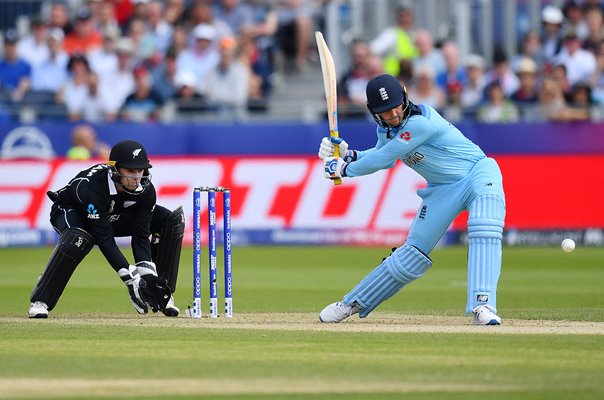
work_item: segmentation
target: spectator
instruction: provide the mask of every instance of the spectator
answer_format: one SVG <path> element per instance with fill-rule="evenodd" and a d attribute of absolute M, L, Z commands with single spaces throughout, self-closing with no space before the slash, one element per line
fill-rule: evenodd
<path fill-rule="evenodd" d="M 70 57 L 67 67 L 70 76 L 63 88 L 57 92 L 57 103 L 65 103 L 68 113 L 68 118 L 73 121 L 80 120 L 83 116 L 83 109 L 88 93 L 88 74 L 91 72 L 88 61 L 84 55 L 77 53 Z"/>
<path fill-rule="evenodd" d="M 581 48 L 581 42 L 575 31 L 569 29 L 564 37 L 564 41 L 563 48 L 555 59 L 555 64 L 563 64 L 566 68 L 566 75 L 571 86 L 576 83 L 588 81 L 595 71 L 596 69 L 596 61 L 594 55 L 590 52 Z"/>
<path fill-rule="evenodd" d="M 590 80 L 593 89 L 592 92 L 592 96 L 595 102 L 601 105 L 604 105 L 604 40 L 599 45 L 596 54 L 596 70 Z"/>
<path fill-rule="evenodd" d="M 285 58 L 285 70 L 298 71 L 305 68 L 311 38 L 312 12 L 312 7 L 311 0 L 277 0 L 275 9 L 277 14 L 278 26 L 276 36 L 280 48 Z"/>
<path fill-rule="evenodd" d="M 31 81 L 31 66 L 25 61 L 19 58 L 17 52 L 17 47 L 19 40 L 18 34 L 15 30 L 11 29 L 5 32 L 4 37 L 4 59 L 0 59 L 0 95 L 10 101 L 17 103 L 21 101 L 30 87 Z"/>
<path fill-rule="evenodd" d="M 243 26 L 254 24 L 253 23 L 253 9 L 247 4 L 238 0 L 219 0 L 215 2 L 213 13 L 216 20 L 223 21 L 229 26 L 231 32 L 231 36 L 238 36 Z"/>
<path fill-rule="evenodd" d="M 116 120 L 117 116 L 117 111 L 113 99 L 113 92 L 109 91 L 108 87 L 102 87 L 99 83 L 99 78 L 97 74 L 91 71 L 88 75 L 87 79 L 88 89 L 84 100 L 80 107 L 79 118 L 89 122 L 112 122 Z"/>
<path fill-rule="evenodd" d="M 571 86 L 568 79 L 567 74 L 566 66 L 563 64 L 559 64 L 554 66 L 551 72 L 550 76 L 557 82 L 565 97 L 570 93 Z"/>
<path fill-rule="evenodd" d="M 550 77 L 546 76 L 543 81 L 539 90 L 539 101 L 538 114 L 534 117 L 539 120 L 549 121 L 562 120 L 562 116 L 566 108 L 566 102 L 561 88 L 557 81 Z"/>
<path fill-rule="evenodd" d="M 371 43 L 372 52 L 384 58 L 384 71 L 389 74 L 397 76 L 399 72 L 399 64 L 400 60 L 408 59 L 412 60 L 419 55 L 418 50 L 415 46 L 413 39 L 414 34 L 413 30 L 414 20 L 413 10 L 409 7 L 398 7 L 397 14 L 397 24 L 382 31 Z"/>
<path fill-rule="evenodd" d="M 177 71 L 190 71 L 194 72 L 198 83 L 202 82 L 208 72 L 217 66 L 220 60 L 220 55 L 214 43 L 217 38 L 215 28 L 207 24 L 200 24 L 194 28 L 192 34 L 195 39 L 195 43 L 193 48 L 185 50 L 178 55 L 177 60 Z"/>
<path fill-rule="evenodd" d="M 116 17 L 115 6 L 112 2 L 106 1 L 100 4 L 98 27 L 98 31 L 101 32 L 104 37 L 109 36 L 113 37 L 113 36 L 117 37 L 121 36 L 121 30 Z"/>
<path fill-rule="evenodd" d="M 419 66 L 418 70 L 415 71 L 415 81 L 413 86 L 409 90 L 409 97 L 413 98 L 419 104 L 425 104 L 441 111 L 445 104 L 445 92 L 437 86 L 435 80 L 435 74 L 432 67 L 424 64 Z"/>
<path fill-rule="evenodd" d="M 69 34 L 73 31 L 73 27 L 69 19 L 69 15 L 66 4 L 61 2 L 53 2 L 50 7 L 50 15 L 48 23 L 48 27 L 51 28 L 55 27 L 62 29 L 65 35 Z"/>
<path fill-rule="evenodd" d="M 227 22 L 214 16 L 214 12 L 211 6 L 208 2 L 198 2 L 192 5 L 192 9 L 190 13 L 190 22 L 192 26 L 196 26 L 200 24 L 207 24 L 213 26 L 216 31 L 216 35 L 219 39 L 225 36 L 233 36 L 237 34 L 232 29 Z"/>
<path fill-rule="evenodd" d="M 518 110 L 512 102 L 506 99 L 501 83 L 497 81 L 493 81 L 486 87 L 487 101 L 481 107 L 480 105 L 477 115 L 477 120 L 482 122 L 491 123 L 504 123 L 517 122 L 519 118 Z"/>
<path fill-rule="evenodd" d="M 155 92 L 151 83 L 151 77 L 148 72 L 144 67 L 140 66 L 134 69 L 134 92 L 127 97 L 121 112 L 123 120 L 141 122 L 159 119 L 159 115 L 164 102 L 160 95 Z"/>
<path fill-rule="evenodd" d="M 538 70 L 542 71 L 546 64 L 540 37 L 538 33 L 534 31 L 531 31 L 526 34 L 523 39 L 520 53 L 513 56 L 510 63 L 512 71 L 517 71 L 518 69 L 519 63 L 527 57 L 533 60 L 536 64 Z"/>
<path fill-rule="evenodd" d="M 103 47 L 91 50 L 88 55 L 88 59 L 92 70 L 98 74 L 101 81 L 105 81 L 106 77 L 118 69 L 118 57 L 115 50 L 117 41 L 120 35 L 119 31 L 111 29 L 106 29 L 103 34 Z"/>
<path fill-rule="evenodd" d="M 511 95 L 511 100 L 516 103 L 521 103 L 530 105 L 538 103 L 537 66 L 533 59 L 526 57 L 518 63 L 518 66 L 516 72 L 520 81 L 520 86 L 518 90 Z"/>
<path fill-rule="evenodd" d="M 463 87 L 460 82 L 456 82 L 447 86 L 446 95 L 446 105 L 444 109 L 444 115 L 445 119 L 451 122 L 457 122 L 462 120 L 464 116 L 464 109 L 461 102 L 461 98 Z"/>
<path fill-rule="evenodd" d="M 267 66 L 261 64 L 263 61 L 260 56 L 259 50 L 256 44 L 254 29 L 251 25 L 245 25 L 241 30 L 237 40 L 238 41 L 237 60 L 248 70 L 250 75 L 249 84 L 249 89 L 248 98 L 253 98 L 256 105 L 261 106 L 263 99 L 270 93 L 271 85 L 269 71 Z"/>
<path fill-rule="evenodd" d="M 373 78 L 373 76 L 368 78 L 368 63 L 372 54 L 368 43 L 359 39 L 355 39 L 351 44 L 350 50 L 351 56 L 351 63 L 349 68 L 342 76 L 338 84 L 337 90 L 338 96 L 338 101 L 343 104 L 361 104 L 365 108 L 366 99 L 365 89 L 369 79 Z"/>
<path fill-rule="evenodd" d="M 462 91 L 460 100 L 463 107 L 470 108 L 476 107 L 482 102 L 484 95 L 484 89 L 486 85 L 484 73 L 484 58 L 475 54 L 470 54 L 467 58 L 465 65 L 466 67 L 467 83 L 462 86 Z"/>
<path fill-rule="evenodd" d="M 89 9 L 85 7 L 82 7 L 77 10 L 75 23 L 73 32 L 66 36 L 63 46 L 66 52 L 71 55 L 77 53 L 85 54 L 93 49 L 101 47 L 103 43 L 101 35 L 96 31 L 91 16 Z"/>
<path fill-rule="evenodd" d="M 133 18 L 130 22 L 128 29 L 128 38 L 130 38 L 134 47 L 134 51 L 132 55 L 134 63 L 139 64 L 139 63 L 148 62 L 157 50 L 152 34 L 147 29 L 144 20 L 139 18 Z"/>
<path fill-rule="evenodd" d="M 117 69 L 106 73 L 102 77 L 100 81 L 100 91 L 103 93 L 111 93 L 110 101 L 107 105 L 109 114 L 112 118 L 117 115 L 127 96 L 134 91 L 134 78 L 132 72 L 133 68 L 132 55 L 134 51 L 134 45 L 129 37 L 118 40 L 115 46 L 115 50 L 118 58 Z"/>
<path fill-rule="evenodd" d="M 591 6 L 591 7 L 586 8 L 585 13 L 586 23 L 588 30 L 588 35 L 582 43 L 583 48 L 594 53 L 595 56 L 598 51 L 599 45 L 604 39 L 604 31 L 603 12 L 600 7 Z"/>
<path fill-rule="evenodd" d="M 511 69 L 509 65 L 507 56 L 502 48 L 496 48 L 493 57 L 493 68 L 487 74 L 486 80 L 488 84 L 495 81 L 499 82 L 504 92 L 505 97 L 508 98 L 519 88 L 520 83 L 518 78 L 514 72 Z"/>
<path fill-rule="evenodd" d="M 179 71 L 175 78 L 175 84 L 177 91 L 174 98 L 176 102 L 177 110 L 182 116 L 193 114 L 202 111 L 207 110 L 207 106 L 204 98 L 196 91 L 197 81 L 194 73 L 190 71 Z"/>
<path fill-rule="evenodd" d="M 32 68 L 32 81 L 31 85 L 32 91 L 39 92 L 44 92 L 55 93 L 61 89 L 68 79 L 67 64 L 69 60 L 69 56 L 62 49 L 62 44 L 64 37 L 63 31 L 59 28 L 53 28 L 48 31 L 46 42 L 49 53 L 48 59 L 39 65 Z"/>
<path fill-rule="evenodd" d="M 243 118 L 246 114 L 246 109 L 249 92 L 249 87 L 250 71 L 235 59 L 236 43 L 234 38 L 222 38 L 219 45 L 220 55 L 220 61 L 218 65 L 208 72 L 204 80 L 201 81 L 201 86 L 200 91 L 211 107 L 225 114 L 229 114 L 234 113 L 236 117 Z"/>
<path fill-rule="evenodd" d="M 434 48 L 434 43 L 432 35 L 428 30 L 422 29 L 418 29 L 415 35 L 415 45 L 418 51 L 418 56 L 412 60 L 414 67 L 416 70 L 419 64 L 427 64 L 433 67 L 437 76 L 445 72 L 445 63 L 442 55 L 439 50 Z"/>
<path fill-rule="evenodd" d="M 436 82 L 442 91 L 446 89 L 447 85 L 453 84 L 459 82 L 463 85 L 465 85 L 467 78 L 466 73 L 460 62 L 460 58 L 459 49 L 457 45 L 451 41 L 446 41 L 442 47 L 442 54 L 444 58 L 445 66 L 445 71 L 436 76 Z"/>
<path fill-rule="evenodd" d="M 163 3 L 157 0 L 153 0 L 148 4 L 147 11 L 147 30 L 153 42 L 156 46 L 156 51 L 163 55 L 167 51 L 170 45 L 173 30 L 171 25 L 165 20 L 163 15 L 164 7 Z"/>
<path fill-rule="evenodd" d="M 109 160 L 110 147 L 105 143 L 97 141 L 97 135 L 93 128 L 90 125 L 82 124 L 74 127 L 71 133 L 72 147 L 68 150 L 66 155 L 68 159 L 85 160 L 92 158 L 99 158 L 105 160 Z"/>
<path fill-rule="evenodd" d="M 164 16 L 167 22 L 172 26 L 182 25 L 186 22 L 185 7 L 184 0 L 167 0 L 165 9 Z"/>
<path fill-rule="evenodd" d="M 564 19 L 562 12 L 559 8 L 552 5 L 548 5 L 543 8 L 541 15 L 542 27 L 543 31 L 542 35 L 543 51 L 544 56 L 547 63 L 552 64 L 554 59 L 560 51 L 562 43 L 561 36 L 562 38 L 562 26 Z"/>
<path fill-rule="evenodd" d="M 576 33 L 580 40 L 582 41 L 586 39 L 588 35 L 588 30 L 584 16 L 583 9 L 582 5 L 576 0 L 567 0 L 562 9 L 563 14 L 566 19 L 566 23 L 564 27 L 563 36 L 567 31 L 572 30 Z"/>
<path fill-rule="evenodd" d="M 175 82 L 176 72 L 176 61 L 177 53 L 175 48 L 169 48 L 164 58 L 164 62 L 153 67 L 151 74 L 153 85 L 153 90 L 160 95 L 164 102 L 174 97 L 176 93 L 177 89 Z"/>
<path fill-rule="evenodd" d="M 568 105 L 573 116 L 573 121 L 589 121 L 591 117 L 593 101 L 592 100 L 592 91 L 590 86 L 585 83 L 576 83 L 571 89 Z"/>
<path fill-rule="evenodd" d="M 188 44 L 188 33 L 184 25 L 175 25 L 173 29 L 172 37 L 170 47 L 174 49 L 178 55 L 189 47 Z"/>
<path fill-rule="evenodd" d="M 29 64 L 33 68 L 41 64 L 47 60 L 49 56 L 49 52 L 46 41 L 47 35 L 47 29 L 44 23 L 44 21 L 38 18 L 34 18 L 31 23 L 31 33 L 18 41 L 17 50 L 18 56 Z"/>

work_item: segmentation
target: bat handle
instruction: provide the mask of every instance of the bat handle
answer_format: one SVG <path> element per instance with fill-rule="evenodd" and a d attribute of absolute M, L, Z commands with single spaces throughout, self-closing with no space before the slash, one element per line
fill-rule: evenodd
<path fill-rule="evenodd" d="M 341 157 L 340 153 L 339 146 L 335 145 L 334 148 L 334 157 Z M 335 186 L 343 184 L 342 183 L 342 179 L 340 178 L 336 178 L 332 180 Z M 330 136 L 333 137 L 339 137 L 338 131 L 337 130 L 333 130 L 331 131 L 330 132 Z"/>

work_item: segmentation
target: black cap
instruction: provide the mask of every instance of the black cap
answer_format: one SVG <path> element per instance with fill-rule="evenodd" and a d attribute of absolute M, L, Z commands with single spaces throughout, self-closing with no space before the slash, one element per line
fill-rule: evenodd
<path fill-rule="evenodd" d="M 7 43 L 14 43 L 18 42 L 19 38 L 18 32 L 14 29 L 8 29 L 4 34 L 4 42 Z"/>
<path fill-rule="evenodd" d="M 388 74 L 384 74 L 376 77 L 369 81 L 366 88 L 367 104 L 368 107 L 372 113 L 377 114 L 394 108 L 406 102 L 406 96 L 402 85 L 396 78 Z"/>
<path fill-rule="evenodd" d="M 114 145 L 111 150 L 108 164 L 117 168 L 140 169 L 147 169 L 152 167 L 148 159 L 147 152 L 141 143 L 133 140 L 125 140 Z"/>

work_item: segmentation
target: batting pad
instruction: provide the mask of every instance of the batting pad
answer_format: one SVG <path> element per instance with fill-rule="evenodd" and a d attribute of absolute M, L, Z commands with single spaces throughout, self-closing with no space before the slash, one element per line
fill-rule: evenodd
<path fill-rule="evenodd" d="M 364 318 L 380 304 L 395 294 L 406 285 L 424 275 L 432 265 L 432 261 L 428 257 L 412 246 L 404 245 L 397 249 L 376 268 L 371 272 L 350 292 L 344 296 L 343 303 L 350 305 L 356 302 L 363 308 L 359 314 L 361 318 Z"/>
<path fill-rule="evenodd" d="M 500 275 L 502 255 L 502 237 L 505 214 L 505 205 L 503 199 L 496 195 L 489 194 L 478 197 L 470 204 L 468 224 L 469 252 L 468 257 L 468 283 L 466 312 L 470 314 L 476 306 L 483 304 L 489 304 L 496 310 L 496 297 L 497 285 Z"/>

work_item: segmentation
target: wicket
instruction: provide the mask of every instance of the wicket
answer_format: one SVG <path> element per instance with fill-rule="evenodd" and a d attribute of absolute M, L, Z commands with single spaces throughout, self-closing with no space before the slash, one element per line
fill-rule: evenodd
<path fill-rule="evenodd" d="M 210 318 L 218 318 L 217 262 L 216 247 L 216 193 L 222 193 L 223 199 L 223 209 L 224 217 L 223 221 L 224 275 L 225 318 L 232 318 L 233 314 L 232 301 L 232 254 L 231 231 L 231 202 L 230 189 L 219 186 L 215 187 L 202 187 L 194 188 L 193 198 L 194 204 L 193 244 L 194 248 L 193 255 L 193 293 L 194 297 L 191 318 L 202 318 L 201 270 L 201 192 L 207 192 L 208 202 L 208 239 Z"/>

